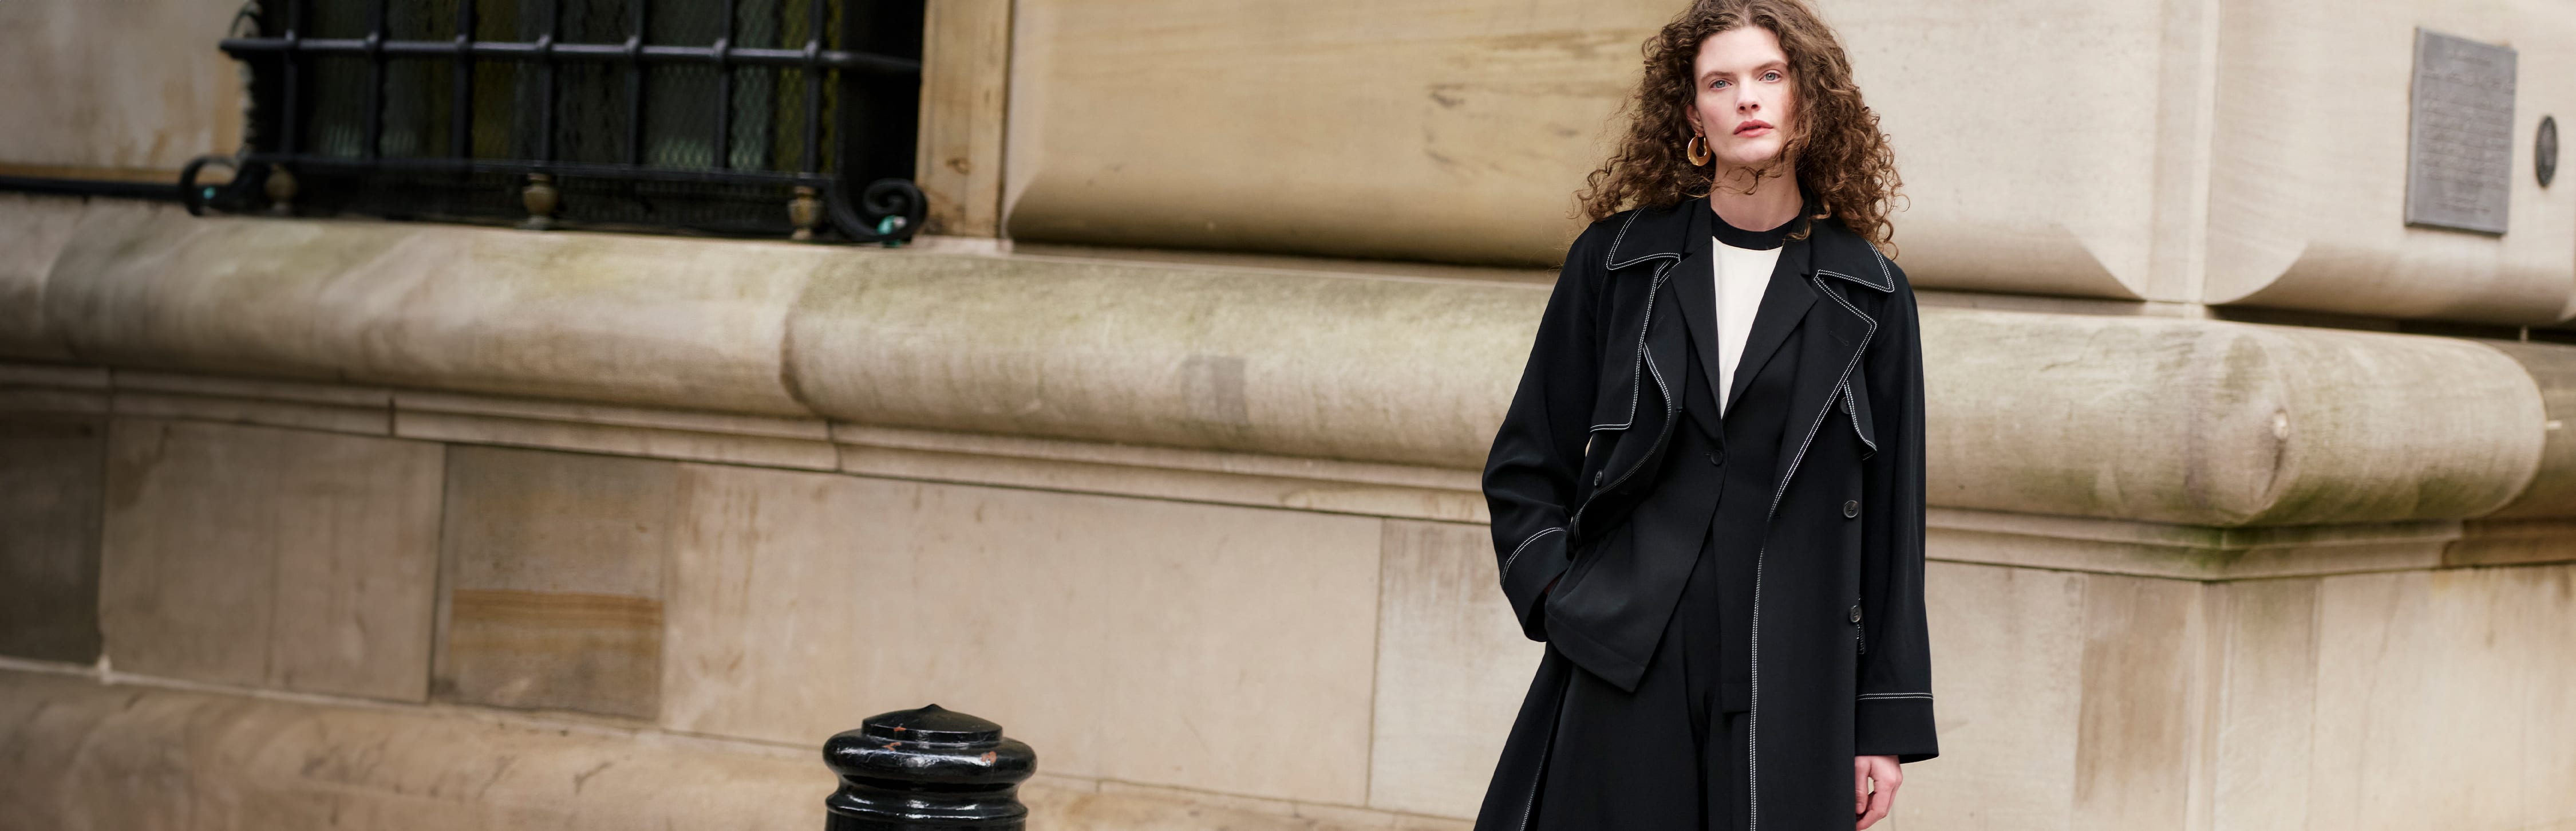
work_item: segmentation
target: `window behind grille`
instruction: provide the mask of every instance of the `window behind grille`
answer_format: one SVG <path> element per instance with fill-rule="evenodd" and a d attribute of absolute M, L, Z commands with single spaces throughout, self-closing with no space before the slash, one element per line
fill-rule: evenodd
<path fill-rule="evenodd" d="M 781 235 L 816 228 L 867 241 L 908 238 L 921 222 L 922 196 L 908 183 L 913 167 L 923 0 L 254 0 L 222 47 L 248 66 L 251 89 L 249 144 L 234 186 L 189 195 L 234 210 L 264 205 L 297 213 Z"/>

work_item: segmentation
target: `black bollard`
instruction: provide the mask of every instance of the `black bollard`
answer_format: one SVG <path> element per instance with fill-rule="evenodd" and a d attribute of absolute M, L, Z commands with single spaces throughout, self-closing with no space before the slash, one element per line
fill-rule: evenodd
<path fill-rule="evenodd" d="M 1021 831 L 1028 811 L 1016 798 L 1016 786 L 1034 773 L 1035 753 L 1026 743 L 1003 737 L 1000 725 L 977 717 L 933 706 L 885 713 L 864 720 L 861 727 L 832 736 L 824 746 L 824 759 L 842 784 L 827 800 L 826 831 L 958 831 Z"/>

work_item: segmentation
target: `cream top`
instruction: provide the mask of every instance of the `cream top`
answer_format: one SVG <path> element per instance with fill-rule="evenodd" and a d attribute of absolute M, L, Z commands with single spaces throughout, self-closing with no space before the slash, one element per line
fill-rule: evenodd
<path fill-rule="evenodd" d="M 1716 313 L 1719 347 L 1720 388 L 1716 391 L 1722 416 L 1731 403 L 1728 399 L 1737 365 L 1740 361 L 1750 329 L 1782 249 L 1777 246 L 1765 249 L 1740 248 L 1713 237 Z"/>

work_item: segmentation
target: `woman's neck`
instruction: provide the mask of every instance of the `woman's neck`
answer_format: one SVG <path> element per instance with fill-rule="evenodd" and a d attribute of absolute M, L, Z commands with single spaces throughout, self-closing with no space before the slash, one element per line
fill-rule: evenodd
<path fill-rule="evenodd" d="M 1757 173 L 1751 168 L 1724 169 L 1709 194 L 1709 203 L 1718 217 L 1733 227 L 1750 230 L 1764 230 L 1776 228 L 1796 218 L 1802 206 L 1801 194 L 1793 168 L 1782 165 L 1782 169 Z"/>

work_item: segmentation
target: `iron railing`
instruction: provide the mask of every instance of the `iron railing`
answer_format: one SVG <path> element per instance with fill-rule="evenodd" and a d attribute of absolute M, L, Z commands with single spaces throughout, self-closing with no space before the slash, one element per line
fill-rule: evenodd
<path fill-rule="evenodd" d="M 898 242 L 917 232 L 927 205 L 910 177 L 919 83 L 922 0 L 255 0 L 220 47 L 248 68 L 251 102 L 245 152 L 192 163 L 180 187 L 191 208 L 368 214 L 400 217 L 653 228 L 810 237 L 820 228 L 857 241 Z M 207 164 L 237 168 L 228 186 L 199 187 L 195 173 Z"/>

